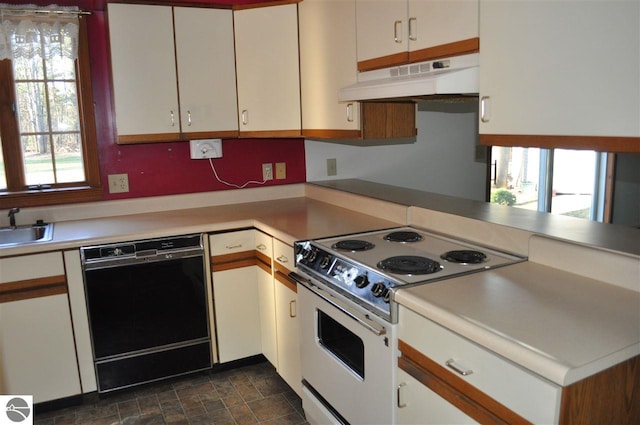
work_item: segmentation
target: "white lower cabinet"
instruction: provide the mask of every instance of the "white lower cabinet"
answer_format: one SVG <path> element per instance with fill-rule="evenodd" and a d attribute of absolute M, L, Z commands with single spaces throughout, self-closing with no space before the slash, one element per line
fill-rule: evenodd
<path fill-rule="evenodd" d="M 81 390 L 67 291 L 67 286 L 63 261 L 61 252 L 54 252 L 43 254 L 6 258 L 0 260 L 0 394 L 10 394 L 33 395 L 35 404 L 80 394 Z"/>
<path fill-rule="evenodd" d="M 416 423 L 425 424 L 491 422 L 521 423 L 526 421 L 548 424 L 558 423 L 562 388 L 517 365 L 400 305 L 399 326 L 399 348 L 401 355 L 398 360 L 398 394 L 398 417 L 401 423 Z"/>
<path fill-rule="evenodd" d="M 261 353 L 260 317 L 257 275 L 255 263 L 255 240 L 254 229 L 210 235 L 211 260 L 213 275 L 213 291 L 216 331 L 218 346 L 219 361 L 223 363 L 259 354 Z"/>
<path fill-rule="evenodd" d="M 294 253 L 292 247 L 274 238 L 274 258 L 275 312 L 277 332 L 278 363 L 277 370 L 279 374 L 298 395 L 302 396 L 299 326 L 299 322 L 297 310 L 297 285 L 287 276 L 289 272 L 294 270 Z"/>
<path fill-rule="evenodd" d="M 398 404 L 399 408 L 397 418 L 399 424 L 413 424 L 417 425 L 438 424 L 454 424 L 477 423 L 472 419 L 452 404 L 448 402 L 423 384 L 401 369 L 399 369 L 397 378 L 400 386 L 398 393 L 399 397 Z"/>

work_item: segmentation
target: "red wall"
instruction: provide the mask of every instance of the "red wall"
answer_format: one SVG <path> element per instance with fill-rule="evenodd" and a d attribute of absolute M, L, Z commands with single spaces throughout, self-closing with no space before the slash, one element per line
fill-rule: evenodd
<path fill-rule="evenodd" d="M 105 0 L 59 1 L 55 2 L 49 1 L 29 1 L 38 4 L 76 5 L 94 12 L 89 17 L 89 34 L 92 78 L 101 176 L 105 191 L 104 200 L 223 190 L 232 188 L 216 181 L 208 160 L 190 160 L 189 155 L 189 144 L 184 142 L 134 145 L 116 145 L 115 140 L 115 130 L 112 106 L 106 20 L 104 9 Z M 262 163 L 273 163 L 285 161 L 287 178 L 283 180 L 270 180 L 266 185 L 286 184 L 304 182 L 306 178 L 304 144 L 303 139 L 229 139 L 222 142 L 223 157 L 212 161 L 221 180 L 240 185 L 250 180 L 262 180 Z M 108 194 L 107 175 L 128 173 L 130 192 L 122 194 Z M 184 3 L 200 3 L 235 4 L 260 2 L 248 0 L 189 0 Z M 8 3 L 24 3 L 17 0 L 9 0 Z M 261 186 L 252 184 L 247 187 Z"/>

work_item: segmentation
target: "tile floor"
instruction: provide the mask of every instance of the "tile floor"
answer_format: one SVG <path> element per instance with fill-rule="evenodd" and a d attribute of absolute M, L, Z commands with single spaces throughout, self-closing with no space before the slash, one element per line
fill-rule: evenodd
<path fill-rule="evenodd" d="M 111 395 L 102 396 L 95 402 L 39 414 L 36 410 L 35 425 L 81 424 L 86 425 L 135 425 L 139 424 L 152 425 L 172 424 L 201 425 L 205 424 L 244 425 L 254 424 L 265 425 L 291 425 L 306 424 L 300 398 L 278 375 L 270 363 L 264 362 L 230 370 L 199 374 L 119 392 Z"/>

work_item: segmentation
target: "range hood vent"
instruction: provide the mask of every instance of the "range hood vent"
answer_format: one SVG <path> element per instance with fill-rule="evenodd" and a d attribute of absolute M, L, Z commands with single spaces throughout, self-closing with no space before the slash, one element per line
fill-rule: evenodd
<path fill-rule="evenodd" d="M 411 98 L 435 95 L 476 95 L 479 91 L 479 54 L 475 53 L 467 55 L 453 57 L 359 73 L 357 83 L 340 89 L 338 95 L 339 101 L 355 101 Z"/>

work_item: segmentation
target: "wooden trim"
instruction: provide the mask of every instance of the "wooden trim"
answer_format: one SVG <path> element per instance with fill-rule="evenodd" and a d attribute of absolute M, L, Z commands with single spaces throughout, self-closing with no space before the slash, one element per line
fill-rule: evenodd
<path fill-rule="evenodd" d="M 480 134 L 479 141 L 480 145 L 497 146 L 517 146 L 521 147 L 558 148 L 592 150 L 603 152 L 630 153 L 640 153 L 640 137 L 597 136 L 572 136 L 550 135 L 523 135 L 501 134 Z"/>
<path fill-rule="evenodd" d="M 233 139 L 238 138 L 239 134 L 239 130 L 228 130 L 226 131 L 217 131 L 195 132 L 183 132 L 181 135 L 181 139 L 186 141 L 186 140 L 209 139 L 214 138 L 229 139 Z"/>
<path fill-rule="evenodd" d="M 269 131 L 239 131 L 239 138 L 301 138 L 302 136 L 301 130 L 271 130 Z"/>
<path fill-rule="evenodd" d="M 272 1 L 264 2 L 260 3 L 242 4 L 233 5 L 232 8 L 234 10 L 241 10 L 265 7 L 277 6 L 291 4 L 296 4 L 301 2 L 303 0 L 276 0 Z"/>
<path fill-rule="evenodd" d="M 409 52 L 401 52 L 394 54 L 385 56 L 361 61 L 357 62 L 357 71 L 362 72 L 385 68 L 393 66 L 402 65 L 408 63 L 409 59 Z"/>
<path fill-rule="evenodd" d="M 615 180 L 617 156 L 616 154 L 608 154 L 607 159 L 605 185 L 603 222 L 607 223 L 611 223 L 613 218 L 613 200 L 615 189 Z"/>
<path fill-rule="evenodd" d="M 622 363 L 576 383 L 568 386 L 563 389 L 560 411 L 559 424 L 640 424 L 640 356 L 636 356 Z"/>
<path fill-rule="evenodd" d="M 52 276 L 0 284 L 0 303 L 37 298 L 67 293 L 67 285 L 66 276 L 62 275 Z"/>
<path fill-rule="evenodd" d="M 473 419 L 483 424 L 531 424 L 527 420 L 492 398 L 430 359 L 404 341 L 400 340 L 398 347 L 402 354 L 398 359 L 398 367 L 410 375 Z"/>
<path fill-rule="evenodd" d="M 302 136 L 306 138 L 321 139 L 353 139 L 358 140 L 362 139 L 362 132 L 359 130 L 337 130 L 325 129 L 327 130 L 319 129 L 302 129 Z"/>
<path fill-rule="evenodd" d="M 274 278 L 279 282 L 283 284 L 293 291 L 293 292 L 297 293 L 297 283 L 288 276 L 290 270 L 278 263 L 274 261 Z"/>
<path fill-rule="evenodd" d="M 155 134 L 147 134 L 125 135 L 117 135 L 117 144 L 144 144 L 149 143 L 172 142 L 178 142 L 182 141 L 179 133 L 159 133 Z"/>
<path fill-rule="evenodd" d="M 256 250 L 255 253 L 256 258 L 258 262 L 263 264 L 269 268 L 270 271 L 271 269 L 271 258 L 261 252 Z"/>
<path fill-rule="evenodd" d="M 409 52 L 409 63 L 421 62 L 448 57 L 457 56 L 479 52 L 480 46 L 478 37 L 445 44 L 422 49 Z"/>
<path fill-rule="evenodd" d="M 212 256 L 210 259 L 212 272 L 217 272 L 236 269 L 251 266 L 257 266 L 269 273 L 271 273 L 271 260 L 269 257 L 258 251 L 243 251 L 241 252 Z"/>
<path fill-rule="evenodd" d="M 42 206 L 51 205 L 77 203 L 102 200 L 103 192 L 103 188 L 81 187 L 72 187 L 63 189 L 54 189 L 38 191 L 31 190 L 29 191 L 6 193 L 0 193 L 0 210 L 18 205 L 22 207 Z"/>
<path fill-rule="evenodd" d="M 253 251 L 243 251 L 234 253 L 219 255 L 215 256 L 211 256 L 211 268 L 212 272 L 217 272 L 241 268 L 256 265 L 257 259 Z"/>

